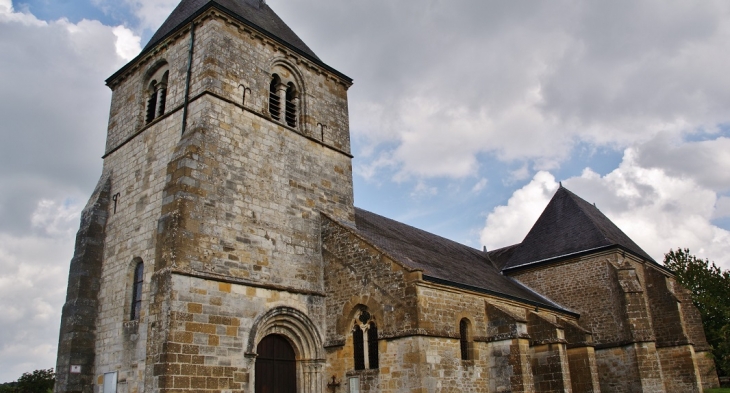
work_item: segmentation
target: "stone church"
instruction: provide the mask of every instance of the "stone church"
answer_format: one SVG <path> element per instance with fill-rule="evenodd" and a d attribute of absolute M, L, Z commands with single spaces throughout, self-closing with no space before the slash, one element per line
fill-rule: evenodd
<path fill-rule="evenodd" d="M 59 340 L 56 392 L 101 393 L 194 393 L 515 392 L 696 392 L 719 385 L 698 313 L 670 271 L 657 263 L 595 207 L 561 186 L 522 243 L 492 251 L 474 249 L 354 207 L 347 93 L 353 80 L 324 63 L 262 0 L 182 0 L 140 54 L 106 81 L 113 91 L 102 175 L 83 213 L 71 266 Z"/>

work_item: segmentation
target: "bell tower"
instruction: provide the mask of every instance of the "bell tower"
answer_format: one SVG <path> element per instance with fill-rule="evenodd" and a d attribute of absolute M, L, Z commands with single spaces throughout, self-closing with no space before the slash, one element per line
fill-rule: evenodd
<path fill-rule="evenodd" d="M 182 0 L 140 54 L 106 81 L 113 92 L 103 173 L 83 215 L 71 266 L 66 304 L 63 311 L 57 367 L 56 392 L 127 393 L 185 390 L 252 392 L 268 383 L 295 387 L 297 392 L 322 392 L 323 386 L 325 312 L 320 227 L 321 213 L 346 223 L 354 220 L 347 91 L 353 80 L 323 63 L 262 0 Z M 289 361 L 288 380 L 272 380 L 265 366 Z"/>

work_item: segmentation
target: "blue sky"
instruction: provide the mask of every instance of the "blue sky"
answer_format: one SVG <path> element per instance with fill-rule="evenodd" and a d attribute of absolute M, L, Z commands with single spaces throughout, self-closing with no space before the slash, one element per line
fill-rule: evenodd
<path fill-rule="evenodd" d="M 574 0 L 522 3 L 485 0 L 377 0 L 362 2 L 335 0 L 270 0 L 266 1 L 324 61 L 356 80 L 349 93 L 356 205 L 477 248 L 496 248 L 520 242 L 560 183 L 596 205 L 657 260 L 670 248 L 685 247 L 728 268 L 730 249 L 730 83 L 726 70 L 730 60 L 730 4 L 723 0 L 692 1 L 624 0 L 585 2 Z M 35 0 L 20 2 L 0 1 L 0 139 L 0 225 L 0 306 L 6 311 L 0 315 L 0 382 L 17 379 L 22 372 L 54 366 L 58 325 L 79 214 L 100 174 L 110 94 L 103 81 L 135 55 L 178 2 L 174 0 Z"/>

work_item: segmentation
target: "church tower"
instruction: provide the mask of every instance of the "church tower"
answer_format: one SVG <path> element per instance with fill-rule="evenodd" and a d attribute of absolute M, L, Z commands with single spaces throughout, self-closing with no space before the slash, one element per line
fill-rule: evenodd
<path fill-rule="evenodd" d="M 113 92 L 102 176 L 83 214 L 71 267 L 59 341 L 56 392 L 113 393 L 162 392 L 183 390 L 241 392 L 259 391 L 259 383 L 283 391 L 321 392 L 326 389 L 324 370 L 325 294 L 320 229 L 322 214 L 339 222 L 354 223 L 353 197 L 347 97 L 351 79 L 323 63 L 262 0 L 183 0 L 139 55 L 106 81 Z"/>

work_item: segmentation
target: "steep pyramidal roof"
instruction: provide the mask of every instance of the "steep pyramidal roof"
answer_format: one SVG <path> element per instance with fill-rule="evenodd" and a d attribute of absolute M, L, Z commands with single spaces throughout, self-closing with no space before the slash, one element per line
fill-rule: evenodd
<path fill-rule="evenodd" d="M 591 250 L 615 246 L 620 247 L 646 260 L 654 262 L 654 260 L 625 234 L 597 208 L 561 186 L 521 244 L 516 248 L 505 266 L 507 270 L 551 259 Z"/>
<path fill-rule="evenodd" d="M 172 13 L 153 36 L 142 52 L 145 52 L 153 47 L 180 27 L 186 24 L 197 16 L 211 7 L 215 7 L 235 18 L 258 29 L 291 48 L 315 60 L 320 60 L 309 47 L 286 25 L 263 0 L 182 0 Z"/>
<path fill-rule="evenodd" d="M 356 208 L 356 232 L 370 243 L 376 246 L 409 268 L 422 270 L 425 280 L 489 293 L 508 298 L 517 299 L 536 305 L 570 313 L 572 312 L 530 290 L 515 280 L 502 274 L 489 260 L 484 252 L 364 210 Z"/>

